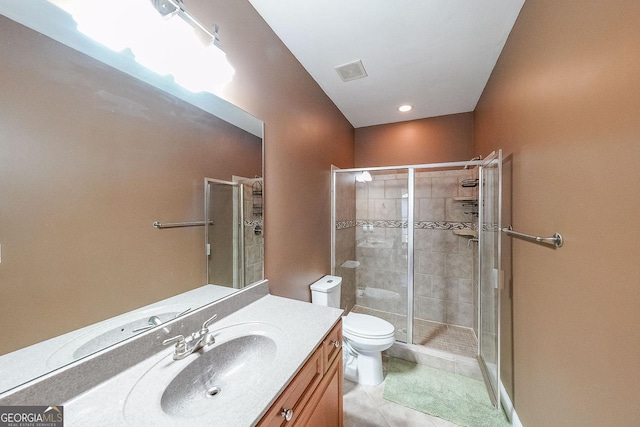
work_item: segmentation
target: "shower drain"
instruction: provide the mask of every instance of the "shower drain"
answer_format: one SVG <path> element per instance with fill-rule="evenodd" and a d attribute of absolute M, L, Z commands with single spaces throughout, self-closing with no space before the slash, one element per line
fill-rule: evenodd
<path fill-rule="evenodd" d="M 213 397 L 217 396 L 221 391 L 221 388 L 218 386 L 213 386 L 206 391 L 206 396 L 210 398 Z"/>

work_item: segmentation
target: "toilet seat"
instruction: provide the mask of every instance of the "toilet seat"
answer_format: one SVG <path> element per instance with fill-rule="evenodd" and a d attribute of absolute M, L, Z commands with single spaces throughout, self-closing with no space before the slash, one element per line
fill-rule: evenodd
<path fill-rule="evenodd" d="M 382 340 L 394 337 L 395 328 L 392 324 L 384 320 L 374 316 L 357 313 L 350 313 L 342 318 L 343 334 L 348 336 L 369 339 L 378 339 Z"/>

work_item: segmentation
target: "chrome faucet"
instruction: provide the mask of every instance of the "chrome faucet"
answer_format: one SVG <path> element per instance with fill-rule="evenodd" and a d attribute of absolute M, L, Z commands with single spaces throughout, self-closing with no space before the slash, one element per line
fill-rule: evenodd
<path fill-rule="evenodd" d="M 162 324 L 162 320 L 158 317 L 154 315 L 149 318 L 146 326 L 139 327 L 132 330 L 132 332 L 136 332 L 145 331 L 155 327 Z M 175 318 L 179 317 L 185 314 L 191 310 L 191 308 L 187 308 L 186 310 L 175 315 L 174 319 Z M 168 334 L 168 329 L 164 328 L 167 332 Z"/>
<path fill-rule="evenodd" d="M 217 313 L 205 322 L 204 322 L 200 331 L 192 333 L 189 337 L 185 338 L 182 334 L 163 341 L 163 345 L 167 345 L 175 343 L 175 350 L 173 356 L 173 360 L 180 360 L 197 351 L 206 346 L 214 344 L 215 340 L 214 336 L 210 333 L 208 328 L 210 323 L 217 318 Z"/>
<path fill-rule="evenodd" d="M 146 326 L 141 327 L 133 329 L 132 332 L 138 332 L 147 330 L 159 325 L 163 323 L 160 318 L 154 315 L 149 318 Z"/>

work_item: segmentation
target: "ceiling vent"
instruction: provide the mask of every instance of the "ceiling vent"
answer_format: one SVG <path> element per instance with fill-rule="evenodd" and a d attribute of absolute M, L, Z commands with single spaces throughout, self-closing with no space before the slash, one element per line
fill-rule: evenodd
<path fill-rule="evenodd" d="M 343 81 L 345 82 L 366 77 L 368 76 L 361 61 L 359 60 L 354 62 L 335 67 L 335 69 L 340 76 Z"/>

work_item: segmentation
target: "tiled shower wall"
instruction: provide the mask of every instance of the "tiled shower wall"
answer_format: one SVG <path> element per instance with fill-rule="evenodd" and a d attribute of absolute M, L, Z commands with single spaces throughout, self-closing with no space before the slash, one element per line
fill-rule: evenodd
<path fill-rule="evenodd" d="M 250 184 L 244 183 L 243 188 L 244 218 L 243 222 L 244 232 L 244 284 L 245 286 L 263 279 L 264 263 L 264 240 L 262 230 L 263 223 L 262 216 L 262 193 L 258 194 L 253 194 L 253 181 Z"/>
<path fill-rule="evenodd" d="M 473 250 L 468 238 L 453 234 L 454 229 L 471 228 L 475 217 L 469 213 L 477 210 L 453 199 L 460 196 L 473 196 L 474 189 L 461 187 L 462 179 L 473 179 L 473 172 L 465 170 L 416 172 L 415 185 L 414 290 L 414 314 L 417 318 L 469 327 L 474 327 Z M 373 174 L 373 182 L 356 184 L 356 259 L 360 264 L 356 271 L 356 303 L 361 306 L 388 312 L 407 315 L 407 255 L 406 232 L 406 198 L 408 183 L 407 173 L 395 174 L 385 170 L 385 174 Z"/>

